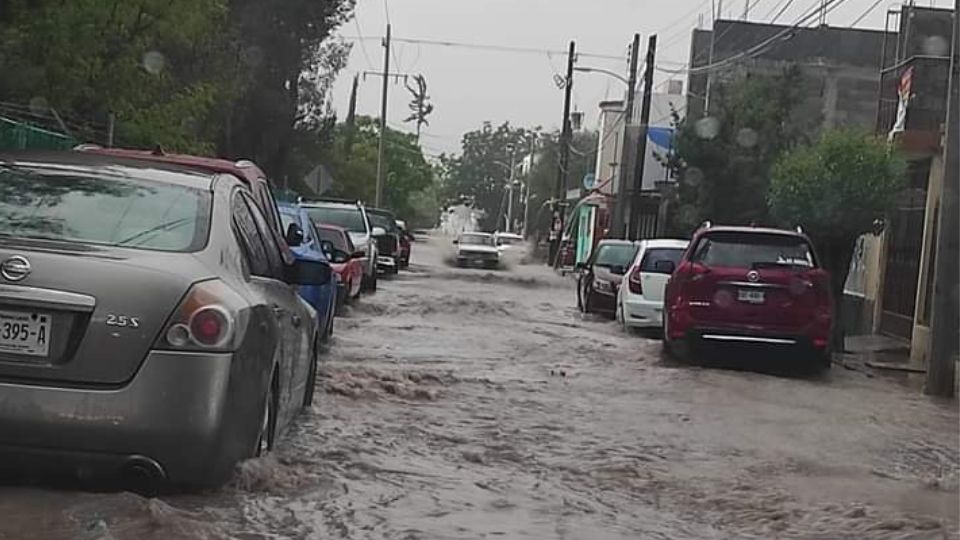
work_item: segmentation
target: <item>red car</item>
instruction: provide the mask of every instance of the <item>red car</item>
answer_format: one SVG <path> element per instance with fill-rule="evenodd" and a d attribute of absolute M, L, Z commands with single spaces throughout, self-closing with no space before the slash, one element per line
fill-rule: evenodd
<path fill-rule="evenodd" d="M 317 230 L 322 242 L 328 249 L 327 255 L 337 280 L 338 287 L 337 304 L 341 306 L 359 296 L 363 277 L 363 266 L 361 259 L 367 255 L 357 251 L 347 231 L 340 227 L 317 223 Z"/>
<path fill-rule="evenodd" d="M 821 268 L 811 241 L 801 231 L 748 227 L 715 227 L 706 222 L 696 233 L 666 286 L 665 299 L 664 347 L 668 354 L 675 352 L 678 344 L 695 351 L 700 345 L 735 343 L 757 346 L 785 347 L 810 354 L 816 358 L 820 367 L 830 367 L 833 306 L 829 274 Z"/>

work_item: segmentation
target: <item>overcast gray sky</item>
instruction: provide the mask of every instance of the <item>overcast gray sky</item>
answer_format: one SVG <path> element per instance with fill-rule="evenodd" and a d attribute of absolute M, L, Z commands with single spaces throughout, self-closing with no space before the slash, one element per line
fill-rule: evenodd
<path fill-rule="evenodd" d="M 565 51 L 571 39 L 576 41 L 579 52 L 615 56 L 621 59 L 581 57 L 577 65 L 601 67 L 626 74 L 626 51 L 634 33 L 640 32 L 643 50 L 650 33 L 659 33 L 658 66 L 678 67 L 688 59 L 689 35 L 702 15 L 705 28 L 710 26 L 711 0 L 358 0 L 355 19 L 344 25 L 340 33 L 350 39 L 357 38 L 347 66 L 336 82 L 332 102 L 341 119 L 346 114 L 352 75 L 367 70 L 382 71 L 383 53 L 379 40 L 389 19 L 394 37 L 556 51 L 560 54 L 508 52 L 395 42 L 390 71 L 424 75 L 435 110 L 421 140 L 427 154 L 457 151 L 462 133 L 479 127 L 485 121 L 551 129 L 559 126 L 563 94 L 554 83 L 554 74 L 565 73 Z M 617 99 L 623 96 L 623 84 L 602 74 L 576 74 L 573 107 L 586 113 L 585 127 L 595 127 L 597 103 L 604 98 Z M 767 21 L 786 1 L 791 4 L 777 22 L 793 23 L 820 0 L 751 0 L 750 20 Z M 411 97 L 402 84 L 390 84 L 388 118 L 391 126 L 413 132 L 413 124 L 403 124 Z M 361 80 L 358 96 L 358 114 L 379 116 L 381 79 L 369 76 Z M 831 26 L 848 26 L 879 0 L 844 0 L 826 19 Z M 883 29 L 885 8 L 898 3 L 882 0 L 857 26 Z M 723 0 L 724 16 L 737 19 L 743 15 L 744 0 Z M 920 0 L 917 4 L 949 7 L 953 0 Z M 654 82 L 661 83 L 671 76 L 658 72 Z"/>

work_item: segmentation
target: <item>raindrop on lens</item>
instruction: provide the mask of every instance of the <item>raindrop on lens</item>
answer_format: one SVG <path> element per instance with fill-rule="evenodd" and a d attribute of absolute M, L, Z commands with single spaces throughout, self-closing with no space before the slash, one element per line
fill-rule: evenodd
<path fill-rule="evenodd" d="M 34 114 L 41 115 L 45 115 L 49 113 L 50 109 L 50 105 L 46 98 L 38 96 L 39 97 L 34 97 L 30 100 L 29 105 L 30 111 Z"/>
<path fill-rule="evenodd" d="M 922 49 L 926 55 L 935 56 L 948 56 L 950 47 L 947 39 L 939 35 L 934 35 L 926 38 L 923 42 Z"/>
<path fill-rule="evenodd" d="M 154 75 L 158 75 L 165 68 L 166 62 L 165 58 L 162 53 L 155 51 L 149 51 L 144 54 L 142 61 L 143 66 L 146 71 Z"/>
<path fill-rule="evenodd" d="M 739 145 L 744 148 L 751 148 L 757 145 L 759 140 L 759 136 L 757 132 L 750 128 L 742 128 L 737 132 L 736 140 Z"/>
<path fill-rule="evenodd" d="M 694 126 L 695 133 L 702 139 L 715 139 L 719 134 L 721 126 L 719 119 L 712 117 L 704 117 L 697 121 Z"/>
<path fill-rule="evenodd" d="M 264 56 L 263 50 L 257 46 L 251 46 L 244 49 L 241 53 L 241 59 L 246 65 L 252 68 L 258 67 L 263 62 Z"/>
<path fill-rule="evenodd" d="M 692 187 L 698 186 L 702 181 L 704 177 L 704 174 L 702 170 L 696 167 L 690 167 L 685 171 L 684 175 L 684 179 L 685 183 Z"/>

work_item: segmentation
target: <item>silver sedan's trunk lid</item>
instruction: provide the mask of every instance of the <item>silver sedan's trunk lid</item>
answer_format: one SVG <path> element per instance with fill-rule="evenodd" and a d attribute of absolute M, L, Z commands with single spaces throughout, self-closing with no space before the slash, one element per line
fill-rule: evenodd
<path fill-rule="evenodd" d="M 6 270 L 0 278 L 0 380 L 13 380 L 39 384 L 88 385 L 118 385 L 131 379 L 155 342 L 165 322 L 193 282 L 208 276 L 209 272 L 194 255 L 111 248 L 93 248 L 79 244 L 40 240 L 4 240 L 0 245 L 0 269 Z"/>

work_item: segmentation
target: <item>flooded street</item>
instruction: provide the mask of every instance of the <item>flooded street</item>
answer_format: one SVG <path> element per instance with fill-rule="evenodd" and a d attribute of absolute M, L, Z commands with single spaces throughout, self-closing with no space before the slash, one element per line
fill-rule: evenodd
<path fill-rule="evenodd" d="M 274 456 L 246 463 L 234 484 L 218 491 L 145 499 L 129 493 L 103 493 L 38 486 L 0 487 L 0 539 L 70 539 L 263 538 L 425 539 L 519 538 L 541 539 L 702 538 L 955 538 L 958 527 L 958 418 L 955 402 L 938 403 L 889 381 L 837 367 L 823 376 L 717 369 L 663 362 L 659 341 L 623 334 L 613 322 L 578 315 L 573 282 L 514 256 L 509 268 L 499 271 L 455 269 L 444 263 L 450 240 L 438 237 L 415 243 L 412 270 L 382 284 L 379 293 L 354 305 L 336 324 L 335 338 L 321 372 L 323 390 L 315 406 L 287 433 Z"/>

